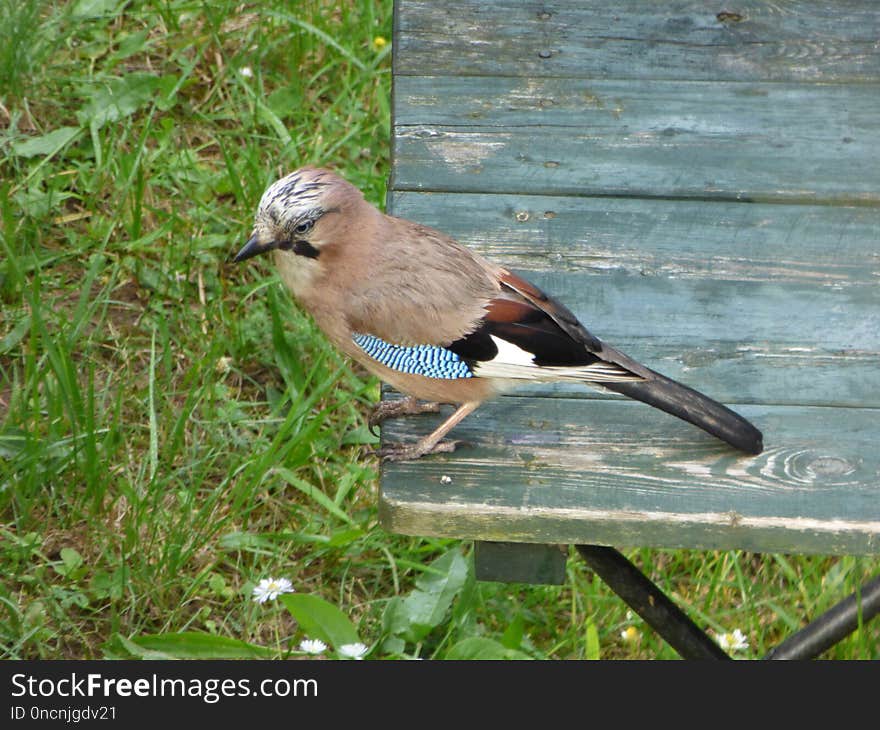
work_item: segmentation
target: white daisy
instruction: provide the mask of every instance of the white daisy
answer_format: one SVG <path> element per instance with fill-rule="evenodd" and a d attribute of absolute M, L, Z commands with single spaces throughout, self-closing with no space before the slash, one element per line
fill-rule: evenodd
<path fill-rule="evenodd" d="M 357 643 L 345 644 L 338 647 L 339 654 L 343 657 L 349 659 L 361 660 L 366 654 L 368 650 L 368 647 L 362 643 L 358 642 Z"/>
<path fill-rule="evenodd" d="M 233 359 L 228 356 L 223 356 L 218 359 L 215 365 L 215 372 L 221 375 L 227 373 L 230 369 L 233 363 Z"/>
<path fill-rule="evenodd" d="M 263 603 L 269 600 L 274 600 L 279 594 L 294 592 L 294 589 L 290 580 L 286 578 L 270 578 L 263 579 L 254 587 L 252 595 L 255 602 Z"/>
<path fill-rule="evenodd" d="M 319 639 L 303 639 L 299 646 L 300 650 L 306 653 L 315 655 L 323 653 L 327 649 L 327 645 Z"/>
<path fill-rule="evenodd" d="M 740 629 L 736 629 L 732 632 L 722 633 L 716 634 L 716 640 L 721 648 L 728 651 L 740 651 L 748 649 L 748 640 Z"/>

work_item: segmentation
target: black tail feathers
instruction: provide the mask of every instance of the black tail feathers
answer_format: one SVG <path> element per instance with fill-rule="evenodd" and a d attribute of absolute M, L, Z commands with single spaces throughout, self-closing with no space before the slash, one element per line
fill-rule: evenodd
<path fill-rule="evenodd" d="M 691 423 L 750 455 L 760 454 L 763 449 L 763 437 L 761 432 L 747 420 L 727 407 L 696 391 L 658 373 L 650 370 L 652 377 L 644 381 L 637 381 L 601 384 L 607 389 L 650 405 Z"/>

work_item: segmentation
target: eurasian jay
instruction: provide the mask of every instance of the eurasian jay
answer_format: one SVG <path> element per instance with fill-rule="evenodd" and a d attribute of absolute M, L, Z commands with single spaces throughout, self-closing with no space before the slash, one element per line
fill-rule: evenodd
<path fill-rule="evenodd" d="M 762 434 L 750 422 L 721 404 L 638 363 L 604 343 L 588 332 L 567 308 L 519 276 L 490 261 L 434 229 L 384 214 L 366 201 L 358 189 L 328 170 L 305 166 L 268 186 L 259 204 L 251 237 L 234 258 L 237 263 L 271 250 L 283 282 L 326 335 L 340 350 L 408 397 L 398 401 L 381 403 L 370 418 L 371 427 L 385 418 L 437 410 L 439 403 L 457 404 L 457 410 L 433 432 L 416 443 L 384 446 L 378 453 L 386 460 L 414 459 L 430 453 L 453 451 L 457 443 L 442 438 L 485 400 L 527 381 L 570 381 L 603 388 L 646 403 L 689 422 L 751 455 L 762 452 Z"/>

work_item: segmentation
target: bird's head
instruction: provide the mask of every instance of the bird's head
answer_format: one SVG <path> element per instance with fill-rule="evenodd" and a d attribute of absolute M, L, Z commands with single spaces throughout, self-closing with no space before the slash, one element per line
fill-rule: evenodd
<path fill-rule="evenodd" d="M 318 261 L 324 248 L 339 239 L 354 206 L 366 204 L 359 190 L 328 170 L 312 167 L 303 167 L 272 183 L 263 194 L 258 207 L 251 237 L 234 258 L 233 262 L 240 262 L 270 251 L 276 251 L 289 264 L 305 265 L 309 260 Z"/>

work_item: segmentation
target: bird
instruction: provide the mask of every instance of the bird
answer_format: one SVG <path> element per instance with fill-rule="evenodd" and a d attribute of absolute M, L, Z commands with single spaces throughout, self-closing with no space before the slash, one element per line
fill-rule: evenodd
<path fill-rule="evenodd" d="M 298 303 L 339 350 L 405 396 L 401 399 L 379 402 L 368 419 L 371 429 L 387 418 L 438 411 L 442 403 L 456 406 L 455 411 L 432 432 L 413 443 L 385 444 L 375 451 L 383 461 L 413 460 L 429 454 L 453 452 L 461 442 L 444 437 L 483 402 L 527 382 L 574 382 L 628 396 L 689 422 L 748 455 L 763 452 L 763 434 L 748 420 L 720 403 L 637 362 L 593 335 L 565 305 L 523 278 L 434 228 L 380 212 L 356 187 L 330 169 L 308 165 L 271 182 L 259 201 L 250 238 L 232 259 L 236 264 L 270 252 L 281 279 Z"/>

